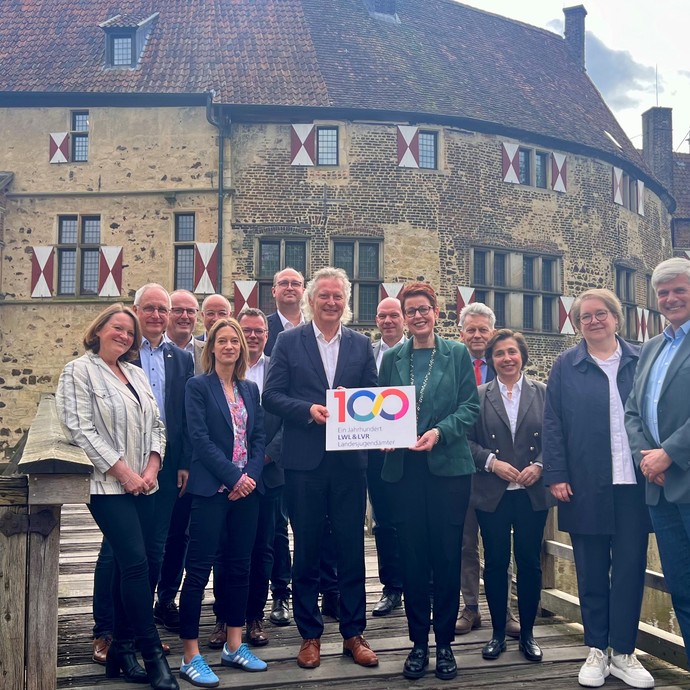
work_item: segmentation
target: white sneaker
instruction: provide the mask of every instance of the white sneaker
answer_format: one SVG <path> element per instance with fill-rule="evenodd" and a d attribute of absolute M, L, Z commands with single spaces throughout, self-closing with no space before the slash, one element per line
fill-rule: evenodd
<path fill-rule="evenodd" d="M 612 651 L 610 663 L 610 672 L 613 676 L 622 680 L 631 687 L 638 688 L 654 688 L 655 682 L 650 673 L 644 668 L 634 654 L 617 654 Z"/>
<path fill-rule="evenodd" d="M 590 652 L 578 675 L 578 681 L 580 685 L 587 687 L 599 687 L 605 684 L 605 680 L 609 673 L 608 654 L 600 649 L 592 647 L 590 647 Z"/>

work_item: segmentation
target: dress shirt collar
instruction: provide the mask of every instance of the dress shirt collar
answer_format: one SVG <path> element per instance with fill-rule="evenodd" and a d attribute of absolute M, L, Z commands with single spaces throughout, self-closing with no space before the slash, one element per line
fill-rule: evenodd
<path fill-rule="evenodd" d="M 690 319 L 683 324 L 676 330 L 674 332 L 673 326 L 670 324 L 664 329 L 663 334 L 667 342 L 672 342 L 676 339 L 685 337 L 690 329 Z"/>
<path fill-rule="evenodd" d="M 513 386 L 511 393 L 511 396 L 514 398 L 520 395 L 524 379 L 524 375 L 522 373 L 517 382 Z M 502 382 L 499 377 L 497 379 L 500 391 L 503 396 L 508 397 L 508 389 L 507 385 Z"/>
<path fill-rule="evenodd" d="M 289 320 L 278 310 L 276 312 L 280 319 L 284 330 L 289 330 L 295 327 L 293 323 Z M 305 322 L 304 316 L 300 311 L 300 323 L 297 325 L 303 325 Z"/>
<path fill-rule="evenodd" d="M 330 344 L 341 339 L 342 335 L 342 324 L 339 324 L 338 330 L 335 336 L 328 342 L 323 334 L 316 325 L 314 321 L 311 321 L 317 341 L 318 340 L 321 340 L 322 343 Z"/>

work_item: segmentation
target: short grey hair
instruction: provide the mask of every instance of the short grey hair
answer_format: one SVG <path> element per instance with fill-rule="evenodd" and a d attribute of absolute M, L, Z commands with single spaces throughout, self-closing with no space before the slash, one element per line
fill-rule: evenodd
<path fill-rule="evenodd" d="M 313 300 L 317 291 L 318 283 L 321 279 L 334 278 L 342 282 L 345 301 L 345 305 L 343 313 L 341 317 L 341 324 L 347 324 L 352 318 L 352 312 L 350 306 L 350 302 L 352 290 L 351 284 L 347 275 L 343 269 L 329 266 L 319 269 L 307 285 L 301 301 L 301 308 L 306 322 L 313 320 L 313 312 L 309 300 Z"/>
<path fill-rule="evenodd" d="M 214 297 L 221 297 L 225 302 L 227 306 L 229 314 L 232 314 L 232 308 L 230 303 L 228 299 L 223 295 L 219 293 L 212 293 L 214 294 L 207 295 L 202 304 L 201 311 L 203 312 L 205 311 L 208 300 Z"/>
<path fill-rule="evenodd" d="M 675 257 L 666 260 L 657 265 L 652 274 L 651 281 L 652 285 L 655 291 L 660 284 L 669 282 L 682 275 L 684 275 L 690 283 L 690 260 L 679 257 Z"/>
<path fill-rule="evenodd" d="M 489 322 L 489 327 L 493 330 L 495 327 L 496 317 L 492 309 L 485 304 L 480 302 L 474 302 L 463 307 L 459 315 L 459 329 L 463 329 L 465 320 L 467 316 L 483 316 L 488 318 Z"/>
<path fill-rule="evenodd" d="M 267 318 L 265 314 L 261 309 L 249 307 L 244 307 L 237 316 L 237 321 L 241 324 L 243 317 L 258 317 L 262 318 L 265 326 L 268 331 L 268 322 Z"/>
<path fill-rule="evenodd" d="M 144 295 L 148 290 L 155 288 L 162 290 L 167 295 L 168 299 L 168 305 L 170 308 L 170 296 L 168 292 L 162 285 L 158 283 L 152 282 L 144 285 L 137 290 L 135 294 L 133 303 L 135 306 L 139 306 Z"/>

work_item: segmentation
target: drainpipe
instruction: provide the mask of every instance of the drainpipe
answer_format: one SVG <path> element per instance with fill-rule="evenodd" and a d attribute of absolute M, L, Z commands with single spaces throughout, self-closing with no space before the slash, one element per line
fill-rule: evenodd
<path fill-rule="evenodd" d="M 218 197 L 217 230 L 218 292 L 222 294 L 223 276 L 223 239 L 224 183 L 224 152 L 226 133 L 230 123 L 228 119 L 223 119 L 221 114 L 218 120 L 214 115 L 213 108 L 213 99 L 215 95 L 215 91 L 211 90 L 207 95 L 206 116 L 209 123 L 218 129 Z"/>

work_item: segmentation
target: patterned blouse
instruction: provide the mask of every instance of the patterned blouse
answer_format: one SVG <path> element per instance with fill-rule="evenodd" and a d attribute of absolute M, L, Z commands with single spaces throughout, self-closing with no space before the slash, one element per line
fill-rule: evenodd
<path fill-rule="evenodd" d="M 233 380 L 233 390 L 235 401 L 232 401 L 226 388 L 224 383 L 221 382 L 230 413 L 233 425 L 234 440 L 232 462 L 237 468 L 241 470 L 246 466 L 248 458 L 247 447 L 247 422 L 248 416 L 246 406 L 239 392 L 236 382 Z"/>

